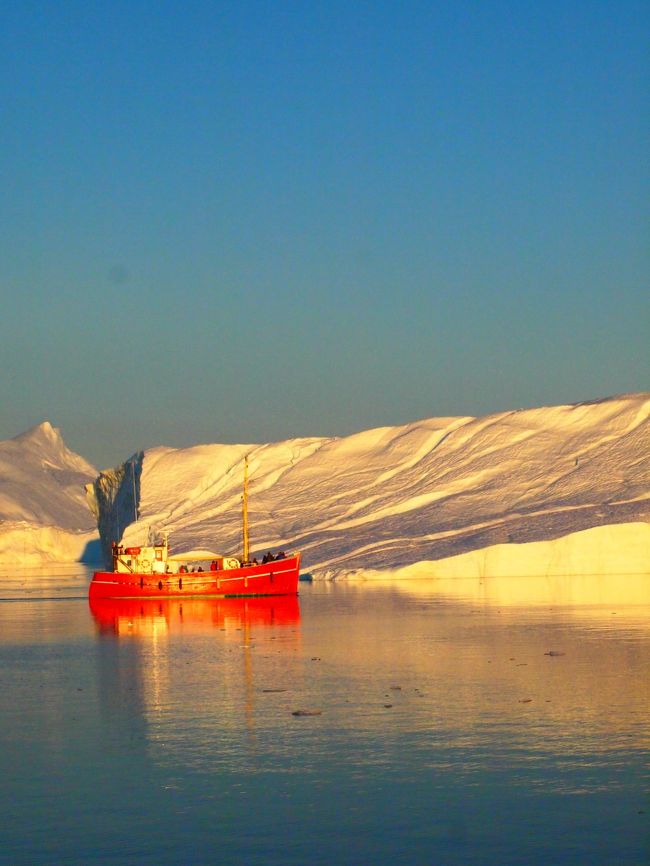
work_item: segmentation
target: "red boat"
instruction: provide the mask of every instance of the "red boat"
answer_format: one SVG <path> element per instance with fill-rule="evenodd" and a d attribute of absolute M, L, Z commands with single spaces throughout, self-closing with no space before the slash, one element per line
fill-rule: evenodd
<path fill-rule="evenodd" d="M 143 546 L 125 547 L 116 543 L 112 544 L 112 571 L 95 571 L 89 589 L 90 601 L 105 598 L 120 599 L 131 598 L 152 599 L 172 597 L 226 597 L 296 595 L 298 591 L 300 553 L 266 555 L 261 563 L 251 559 L 249 553 L 247 509 L 247 476 L 248 462 L 246 457 L 245 463 L 243 509 L 243 553 L 242 557 L 224 556 L 203 550 L 170 555 L 167 533 Z"/>

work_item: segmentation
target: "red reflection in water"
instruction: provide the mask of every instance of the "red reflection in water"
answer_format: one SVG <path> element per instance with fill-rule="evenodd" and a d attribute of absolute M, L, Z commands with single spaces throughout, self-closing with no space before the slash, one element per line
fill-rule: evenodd
<path fill-rule="evenodd" d="M 90 599 L 89 604 L 91 612 L 101 633 L 113 633 L 121 636 L 149 634 L 155 630 L 197 632 L 218 628 L 227 630 L 253 626 L 285 626 L 299 623 L 300 613 L 298 596 L 233 598 L 148 600 L 128 599 Z"/>

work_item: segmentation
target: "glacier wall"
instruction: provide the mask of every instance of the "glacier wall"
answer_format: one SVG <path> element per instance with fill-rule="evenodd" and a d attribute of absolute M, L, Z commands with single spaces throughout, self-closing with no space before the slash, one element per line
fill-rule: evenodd
<path fill-rule="evenodd" d="M 22 567 L 37 566 L 49 563 L 61 563 L 86 562 L 95 564 L 99 562 L 98 534 L 95 529 L 86 532 L 69 530 L 53 525 L 41 525 L 24 522 L 3 522 L 0 526 L 0 575 L 8 566 L 12 568 L 17 565 Z"/>
<path fill-rule="evenodd" d="M 144 452 L 137 452 L 128 461 L 115 468 L 102 471 L 93 482 L 86 485 L 86 494 L 89 507 L 96 519 L 101 541 L 102 554 L 106 563 L 110 562 L 111 545 L 113 541 L 121 540 L 127 527 L 138 520 L 142 469 Z"/>

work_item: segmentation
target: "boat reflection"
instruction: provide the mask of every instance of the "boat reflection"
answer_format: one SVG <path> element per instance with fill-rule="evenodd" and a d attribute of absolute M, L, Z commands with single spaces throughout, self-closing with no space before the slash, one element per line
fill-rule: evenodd
<path fill-rule="evenodd" d="M 227 631 L 246 629 L 252 626 L 285 626 L 300 623 L 300 609 L 297 595 L 269 597 L 141 600 L 135 599 L 98 599 L 89 601 L 90 609 L 98 630 L 103 634 L 114 634 L 120 637 L 134 637 L 173 632 L 198 633 L 219 629 Z"/>

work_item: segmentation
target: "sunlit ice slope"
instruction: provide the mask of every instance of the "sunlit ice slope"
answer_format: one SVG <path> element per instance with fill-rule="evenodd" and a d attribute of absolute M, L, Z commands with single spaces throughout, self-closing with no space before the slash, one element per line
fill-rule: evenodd
<path fill-rule="evenodd" d="M 535 548 L 538 569 L 549 555 L 561 571 L 561 558 L 571 551 L 567 566 L 598 570 L 599 554 L 581 555 L 569 544 L 558 548 L 556 540 L 575 535 L 577 545 L 617 552 L 619 559 L 634 548 L 628 567 L 636 571 L 648 550 L 647 525 L 650 521 L 650 394 L 643 393 L 562 406 L 506 412 L 479 418 L 433 418 L 398 427 L 377 428 L 344 438 L 297 439 L 268 445 L 207 445 L 184 449 L 157 448 L 143 452 L 111 474 L 104 473 L 96 482 L 103 542 L 122 537 L 125 543 L 143 543 L 149 526 L 170 530 L 170 542 L 176 551 L 205 548 L 228 554 L 241 550 L 241 499 L 244 455 L 250 455 L 249 511 L 252 551 L 258 554 L 269 548 L 301 549 L 305 570 L 318 577 L 394 571 L 498 547 L 517 551 L 517 569 L 523 569 L 524 545 L 546 543 L 555 545 L 541 556 Z M 628 546 L 629 533 L 646 542 Z M 608 526 L 606 534 L 583 531 Z M 504 561 L 502 552 L 491 562 Z"/>
<path fill-rule="evenodd" d="M 12 439 L 0 442 L 0 561 L 1 565 L 33 565 L 45 562 L 68 562 L 81 560 L 91 549 L 98 536 L 94 516 L 89 512 L 83 486 L 97 476 L 97 470 L 82 458 L 66 447 L 59 431 L 47 421 Z M 98 554 L 99 550 L 96 542 L 94 547 Z"/>

